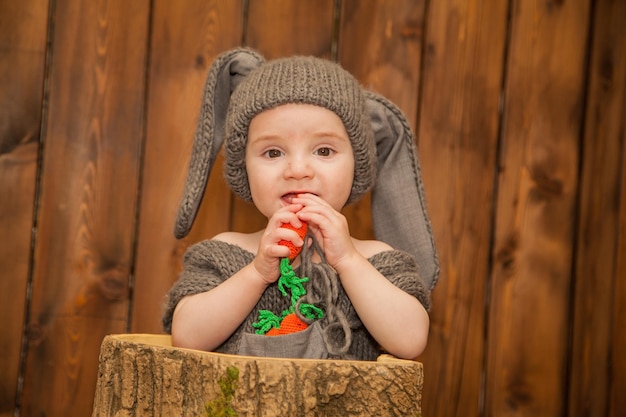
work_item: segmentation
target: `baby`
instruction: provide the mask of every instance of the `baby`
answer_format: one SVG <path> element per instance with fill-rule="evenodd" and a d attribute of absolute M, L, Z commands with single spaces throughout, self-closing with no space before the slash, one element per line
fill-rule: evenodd
<path fill-rule="evenodd" d="M 388 140 L 379 140 L 374 131 L 395 131 L 379 128 L 382 120 L 369 102 L 387 105 L 387 113 L 401 119 L 400 130 L 405 136 L 408 128 L 402 114 L 383 99 L 363 90 L 356 80 L 339 65 L 319 58 L 295 56 L 267 62 L 254 51 L 239 48 L 221 55 L 211 66 L 185 195 L 177 223 L 179 238 L 187 234 L 206 185 L 206 178 L 223 139 L 225 148 L 225 178 L 235 194 L 251 203 L 268 219 L 265 228 L 255 233 L 226 232 L 191 246 L 185 255 L 182 274 L 169 292 L 163 323 L 175 346 L 236 354 L 260 356 L 373 360 L 384 351 L 401 358 L 415 359 L 426 347 L 429 325 L 428 315 L 430 292 L 436 278 L 436 256 L 425 211 L 423 212 L 434 269 L 425 280 L 414 256 L 381 240 L 361 240 L 353 238 L 341 209 L 359 199 L 378 182 L 377 162 L 389 156 Z M 412 204 L 423 206 L 417 161 L 409 132 L 410 145 L 396 147 L 409 154 L 410 170 L 403 175 L 414 185 L 407 190 L 420 198 Z M 288 332 L 276 332 L 288 315 L 297 325 Z M 385 170 L 398 170 L 394 161 L 385 165 Z M 377 210 L 385 223 L 390 214 Z M 202 175 L 199 187 L 193 176 Z"/>

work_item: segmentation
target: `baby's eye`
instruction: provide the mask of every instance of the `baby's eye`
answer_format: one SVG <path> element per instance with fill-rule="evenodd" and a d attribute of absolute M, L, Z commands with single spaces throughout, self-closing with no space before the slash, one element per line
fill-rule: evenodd
<path fill-rule="evenodd" d="M 325 157 L 330 156 L 332 155 L 334 151 L 331 148 L 327 147 L 322 147 L 317 149 L 316 149 L 315 153 L 320 156 L 324 156 Z"/>
<path fill-rule="evenodd" d="M 270 149 L 264 153 L 265 156 L 269 158 L 277 158 L 281 156 L 282 154 L 282 152 L 280 150 L 276 149 Z"/>

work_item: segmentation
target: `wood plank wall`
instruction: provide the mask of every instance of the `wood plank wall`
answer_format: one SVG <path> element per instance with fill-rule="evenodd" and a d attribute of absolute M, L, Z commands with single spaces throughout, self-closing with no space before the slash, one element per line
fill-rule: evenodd
<path fill-rule="evenodd" d="M 172 233 L 196 121 L 202 87 L 210 63 L 218 53 L 240 44 L 256 48 L 268 58 L 307 53 L 337 60 L 365 85 L 391 98 L 405 112 L 416 133 L 431 218 L 441 261 L 441 276 L 434 295 L 429 346 L 419 360 L 425 364 L 424 416 L 626 416 L 626 165 L 626 0 L 488 0 L 476 3 L 459 0 L 187 0 L 174 2 L 165 0 L 0 0 L 0 316 L 5 317 L 0 336 L 0 416 L 90 416 L 101 339 L 108 333 L 159 332 L 163 296 L 175 279 L 187 245 L 228 229 L 251 231 L 263 226 L 263 220 L 251 206 L 233 198 L 218 174 L 211 178 L 198 220 L 188 238 L 177 242 Z M 368 198 L 346 209 L 354 236 L 372 237 Z"/>

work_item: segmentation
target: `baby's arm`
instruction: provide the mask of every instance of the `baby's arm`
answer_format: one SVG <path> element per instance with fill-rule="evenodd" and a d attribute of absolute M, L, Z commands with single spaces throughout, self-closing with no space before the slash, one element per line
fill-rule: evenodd
<path fill-rule="evenodd" d="M 206 350 L 214 350 L 229 338 L 250 313 L 269 285 L 279 278 L 279 264 L 281 259 L 289 255 L 290 250 L 278 242 L 290 241 L 299 248 L 305 242 L 295 231 L 280 227 L 284 223 L 290 223 L 295 227 L 301 227 L 301 223 L 293 213 L 302 207 L 294 204 L 276 212 L 269 221 L 265 230 L 256 234 L 248 235 L 229 233 L 219 235 L 216 239 L 245 248 L 253 243 L 258 246 L 254 260 L 212 289 L 182 298 L 177 304 L 172 316 L 172 341 L 175 346 Z"/>
<path fill-rule="evenodd" d="M 385 350 L 396 357 L 408 359 L 415 359 L 422 353 L 426 346 L 429 326 L 429 317 L 426 310 L 417 298 L 396 286 L 380 273 L 373 265 L 356 251 L 352 255 L 345 257 L 340 264 L 335 266 L 345 290 L 361 320 L 370 333 Z"/>
<path fill-rule="evenodd" d="M 185 297 L 179 302 L 174 311 L 172 323 L 172 340 L 174 346 L 203 350 L 213 350 L 220 346 L 237 328 L 245 319 L 258 301 L 269 283 L 256 271 L 252 262 L 212 290 Z"/>
<path fill-rule="evenodd" d="M 395 285 L 379 272 L 366 258 L 392 248 L 383 242 L 369 242 L 367 249 L 364 243 L 357 249 L 355 242 L 350 236 L 347 221 L 344 216 L 337 212 L 318 196 L 304 194 L 293 200 L 305 206 L 297 215 L 302 220 L 308 222 L 309 227 L 322 247 L 328 263 L 337 271 L 343 286 L 361 320 L 369 332 L 386 351 L 400 358 L 414 359 L 421 354 L 426 345 L 429 326 L 429 318 L 427 312 L 418 299 Z"/>

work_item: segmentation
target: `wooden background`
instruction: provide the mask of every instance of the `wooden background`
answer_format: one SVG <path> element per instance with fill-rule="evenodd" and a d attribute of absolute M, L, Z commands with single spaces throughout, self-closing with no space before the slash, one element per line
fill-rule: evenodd
<path fill-rule="evenodd" d="M 424 416 L 626 416 L 626 42 L 626 0 L 297 0 L 131 0 L 0 0 L 0 318 L 0 416 L 90 416 L 101 340 L 109 333 L 141 332 L 158 333 L 163 297 L 178 273 L 183 252 L 189 244 L 228 229 L 252 231 L 264 223 L 251 207 L 232 197 L 218 175 L 212 178 L 199 218 L 188 238 L 176 242 L 172 232 L 199 108 L 201 90 L 210 63 L 217 54 L 236 45 L 253 46 L 269 58 L 300 53 L 336 59 L 365 85 L 391 98 L 405 111 L 415 130 L 441 264 L 441 276 L 435 292 L 429 346 L 420 360 L 425 364 Z M 353 233 L 362 238 L 372 234 L 367 199 L 347 210 Z"/>

